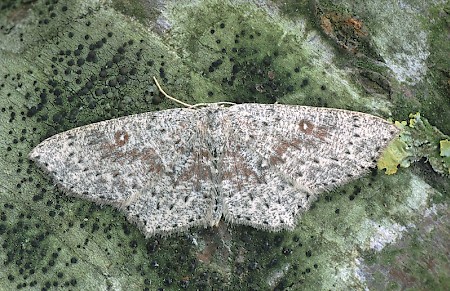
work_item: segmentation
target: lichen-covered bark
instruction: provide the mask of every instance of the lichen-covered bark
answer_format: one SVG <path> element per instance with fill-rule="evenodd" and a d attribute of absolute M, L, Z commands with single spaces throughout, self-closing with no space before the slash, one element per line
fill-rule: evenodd
<path fill-rule="evenodd" d="M 448 222 L 448 177 L 436 173 L 428 163 L 420 161 L 389 176 L 378 170 L 365 177 L 326 194 L 306 213 L 293 231 L 271 233 L 246 227 L 231 227 L 222 223 L 211 229 L 193 229 L 183 234 L 147 239 L 117 211 L 62 195 L 48 178 L 26 158 L 30 150 L 46 137 L 85 124 L 141 112 L 170 108 L 176 106 L 160 97 L 150 77 L 157 76 L 172 95 L 190 103 L 219 101 L 298 104 L 350 109 L 404 121 L 409 114 L 418 112 L 446 135 L 450 129 L 447 32 L 449 8 L 440 2 L 405 1 L 392 3 L 341 1 L 337 4 L 324 1 L 200 1 L 126 1 L 112 1 L 111 6 L 102 1 L 37 1 L 4 1 L 0 6 L 0 245 L 0 285 L 6 289 L 21 288 L 38 289 L 65 288 L 78 289 L 207 289 L 214 285 L 216 289 L 329 289 L 449 289 L 448 240 L 445 227 Z"/>

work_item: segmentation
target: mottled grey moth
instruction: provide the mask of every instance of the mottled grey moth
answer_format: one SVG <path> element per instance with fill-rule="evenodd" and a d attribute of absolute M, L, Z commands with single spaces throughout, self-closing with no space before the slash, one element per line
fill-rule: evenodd
<path fill-rule="evenodd" d="M 380 153 L 399 131 L 396 127 L 383 119 L 367 114 L 337 109 L 282 105 L 244 104 L 227 107 L 211 104 L 200 109 L 183 108 L 138 114 L 96 123 L 70 130 L 48 138 L 33 149 L 29 156 L 41 168 L 50 174 L 60 188 L 67 194 L 120 208 L 130 220 L 138 224 L 146 236 L 182 231 L 194 226 L 215 226 L 223 216 L 226 222 L 248 225 L 261 229 L 270 230 L 293 229 L 300 213 L 307 210 L 318 194 L 358 178 L 374 166 Z"/>

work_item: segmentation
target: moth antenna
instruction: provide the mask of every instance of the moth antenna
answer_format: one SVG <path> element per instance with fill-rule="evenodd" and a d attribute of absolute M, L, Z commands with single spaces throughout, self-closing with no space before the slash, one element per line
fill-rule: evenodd
<path fill-rule="evenodd" d="M 155 83 L 158 88 L 159 91 L 167 98 L 188 108 L 191 108 L 195 106 L 190 104 L 189 104 L 177 99 L 176 98 L 169 95 L 163 90 L 155 76 L 153 76 L 153 79 Z"/>
<path fill-rule="evenodd" d="M 194 105 L 189 104 L 177 99 L 176 98 L 169 95 L 163 90 L 156 78 L 156 77 L 153 76 L 153 79 L 160 92 L 167 98 L 188 108 L 193 108 L 203 106 L 208 106 L 212 103 L 198 103 Z M 213 104 L 220 105 L 234 105 L 237 103 L 222 101 L 224 102 L 219 102 Z"/>

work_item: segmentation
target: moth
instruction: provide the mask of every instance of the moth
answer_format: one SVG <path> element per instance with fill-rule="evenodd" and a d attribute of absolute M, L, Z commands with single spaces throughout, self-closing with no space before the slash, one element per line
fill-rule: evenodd
<path fill-rule="evenodd" d="M 146 236 L 179 232 L 195 226 L 215 226 L 222 218 L 229 223 L 247 225 L 260 229 L 275 231 L 294 228 L 301 213 L 307 210 L 318 194 L 347 183 L 365 174 L 374 166 L 381 152 L 398 133 L 398 129 L 384 119 L 368 114 L 338 109 L 272 104 L 240 104 L 226 107 L 220 104 L 210 104 L 200 108 L 179 108 L 133 115 L 86 125 L 57 134 L 43 141 L 30 152 L 29 158 L 51 176 L 64 193 L 92 201 L 101 205 L 111 205 L 122 210 L 129 220 L 136 223 Z"/>

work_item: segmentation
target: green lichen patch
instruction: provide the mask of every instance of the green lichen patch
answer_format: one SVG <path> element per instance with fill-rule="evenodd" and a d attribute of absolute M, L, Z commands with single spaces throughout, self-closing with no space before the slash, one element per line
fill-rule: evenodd
<path fill-rule="evenodd" d="M 401 140 L 402 139 L 397 138 L 385 149 L 377 163 L 378 169 L 385 169 L 387 175 L 391 175 L 396 173 L 399 166 L 406 167 L 410 166 L 410 161 L 407 159 L 410 155 L 407 150 L 408 148 L 407 144 Z"/>
<path fill-rule="evenodd" d="M 399 166 L 404 167 L 409 167 L 411 163 L 421 159 L 426 158 L 437 173 L 448 175 L 450 166 L 448 159 L 449 158 L 439 153 L 445 148 L 447 143 L 442 139 L 447 137 L 435 127 L 431 126 L 427 120 L 418 113 L 410 115 L 409 126 L 406 122 L 395 122 L 398 127 L 403 128 L 399 138 L 393 141 L 380 158 L 378 164 L 378 169 L 386 169 L 386 174 L 390 175 L 396 173 Z"/>

